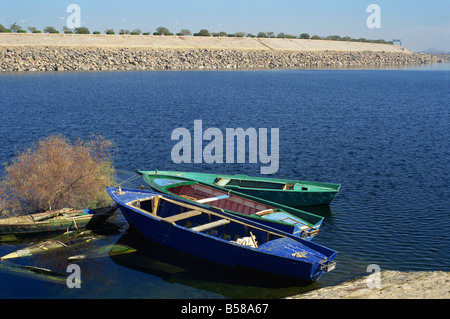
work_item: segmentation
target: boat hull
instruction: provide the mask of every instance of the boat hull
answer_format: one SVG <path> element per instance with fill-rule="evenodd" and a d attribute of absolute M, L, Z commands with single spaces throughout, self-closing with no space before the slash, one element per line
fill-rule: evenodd
<path fill-rule="evenodd" d="M 290 256 L 290 250 L 286 252 L 287 246 L 294 250 L 306 247 L 317 254 L 322 254 L 329 264 L 335 258 L 336 252 L 320 245 L 299 238 L 289 234 L 280 232 L 284 238 L 269 245 L 262 245 L 258 248 L 253 248 L 230 243 L 230 242 L 213 236 L 160 220 L 133 207 L 126 204 L 115 189 L 107 189 L 111 196 L 116 202 L 128 222 L 148 239 L 175 250 L 207 260 L 234 267 L 243 267 L 277 275 L 305 281 L 314 281 L 321 277 L 327 270 L 323 263 L 306 261 Z M 143 196 L 156 196 L 160 193 L 146 192 Z M 251 223 L 247 225 L 261 228 L 265 226 Z M 284 254 L 274 254 L 275 252 L 284 250 Z M 232 217 L 242 221 L 239 217 Z"/>

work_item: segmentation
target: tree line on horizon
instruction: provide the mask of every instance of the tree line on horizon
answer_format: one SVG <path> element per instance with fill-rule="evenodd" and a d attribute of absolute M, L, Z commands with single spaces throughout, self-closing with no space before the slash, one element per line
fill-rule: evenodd
<path fill-rule="evenodd" d="M 304 39 L 319 40 L 345 41 L 356 42 L 364 42 L 388 44 L 393 44 L 393 41 L 388 41 L 381 39 L 373 40 L 362 38 L 354 38 L 347 36 L 342 37 L 337 35 L 332 35 L 323 37 L 316 35 L 311 36 L 307 33 L 302 33 L 298 36 L 284 33 L 283 32 L 276 34 L 272 31 L 260 32 L 256 34 L 242 32 L 232 33 L 227 33 L 223 31 L 219 32 L 211 32 L 206 29 L 201 29 L 198 33 L 193 33 L 188 29 L 182 29 L 175 34 L 169 31 L 169 29 L 165 27 L 157 27 L 153 33 L 149 32 L 143 32 L 139 29 L 135 29 L 131 31 L 126 29 L 121 29 L 118 34 L 121 35 L 152 35 L 171 36 L 175 35 L 180 36 L 194 36 L 215 37 L 266 38 Z M 28 32 L 14 22 L 9 29 L 0 24 L 0 33 L 26 33 Z M 73 30 L 63 26 L 63 33 L 68 34 L 91 34 L 91 33 L 87 27 L 80 27 Z M 55 27 L 49 26 L 43 29 L 44 33 L 60 33 Z M 34 27 L 29 26 L 28 29 L 31 33 L 43 33 L 41 31 Z M 116 34 L 114 29 L 106 29 L 104 33 L 110 35 Z M 94 31 L 92 34 L 101 34 L 101 31 Z"/>

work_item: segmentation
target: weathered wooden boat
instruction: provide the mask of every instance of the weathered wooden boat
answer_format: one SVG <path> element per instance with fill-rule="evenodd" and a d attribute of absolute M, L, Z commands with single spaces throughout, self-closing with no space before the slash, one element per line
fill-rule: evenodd
<path fill-rule="evenodd" d="M 208 207 L 214 207 L 222 209 L 245 218 L 249 218 L 261 223 L 271 226 L 309 240 L 318 234 L 319 230 L 324 218 L 314 214 L 291 207 L 286 206 L 249 195 L 226 189 L 219 186 L 202 183 L 198 181 L 181 180 L 173 178 L 160 178 L 159 175 L 145 175 L 145 181 L 155 190 L 173 196 L 178 196 L 194 202 L 203 204 Z"/>
<path fill-rule="evenodd" d="M 117 207 L 116 205 L 112 206 L 95 209 L 73 210 L 69 208 L 65 208 L 60 210 L 54 210 L 40 213 L 25 215 L 0 219 L 0 235 L 15 235 L 34 234 L 48 232 L 89 228 L 93 229 L 102 223 L 113 214 Z"/>
<path fill-rule="evenodd" d="M 165 171 L 144 171 L 138 170 L 137 172 L 145 177 L 153 175 L 157 175 L 161 177 L 182 179 L 199 181 L 208 184 L 215 185 L 234 190 L 246 194 L 282 204 L 288 206 L 298 207 L 302 206 L 319 205 L 329 205 L 339 191 L 341 184 L 324 183 L 305 181 L 258 177 L 252 177 L 245 175 L 236 175 L 214 174 L 191 172 Z"/>
<path fill-rule="evenodd" d="M 103 243 L 107 241 L 107 235 L 96 233 L 96 231 L 84 229 L 63 234 L 41 242 L 35 243 L 7 254 L 0 257 L 0 261 L 11 259 L 33 256 L 64 251 L 70 254 L 75 252 L 78 253 L 67 258 L 70 261 L 97 258 L 110 255 L 127 254 L 135 251 L 135 250 L 124 245 L 107 244 Z M 92 242 L 102 242 L 101 244 L 97 245 L 93 248 Z M 85 253 L 80 254 L 81 251 Z"/>
<path fill-rule="evenodd" d="M 148 190 L 123 189 L 119 188 L 107 188 L 110 197 L 118 204 L 120 210 L 131 225 L 150 240 L 181 252 L 222 264 L 235 267 L 241 267 L 305 281 L 314 281 L 335 267 L 334 259 L 337 252 L 321 245 L 305 240 L 293 235 L 215 208 L 211 208 L 176 197 Z"/>

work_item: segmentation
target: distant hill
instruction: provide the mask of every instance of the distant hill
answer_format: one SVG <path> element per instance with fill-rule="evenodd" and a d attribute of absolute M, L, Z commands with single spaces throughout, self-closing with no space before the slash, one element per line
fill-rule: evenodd
<path fill-rule="evenodd" d="M 450 54 L 450 51 L 442 51 L 435 48 L 431 48 L 426 50 L 420 52 L 420 53 L 431 54 Z"/>

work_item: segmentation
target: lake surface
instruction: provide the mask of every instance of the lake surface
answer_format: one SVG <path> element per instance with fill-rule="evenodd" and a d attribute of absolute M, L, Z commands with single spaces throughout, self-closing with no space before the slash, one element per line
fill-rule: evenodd
<path fill-rule="evenodd" d="M 279 128 L 279 171 L 272 177 L 339 183 L 343 186 L 330 206 L 304 209 L 325 216 L 325 221 L 315 241 L 338 251 L 337 268 L 312 285 L 284 282 L 207 263 L 172 252 L 144 240 L 138 234 L 127 231 L 127 223 L 119 213 L 110 221 L 124 228 L 76 247 L 70 254 L 84 254 L 117 244 L 133 247 L 137 252 L 113 256 L 109 252 L 76 262 L 81 268 L 81 288 L 70 289 L 58 278 L 24 270 L 16 265 L 38 266 L 65 274 L 68 252 L 28 257 L 0 264 L 0 298 L 279 298 L 338 283 L 366 273 L 368 265 L 375 264 L 383 270 L 417 271 L 424 270 L 450 271 L 450 241 L 449 146 L 450 71 L 448 64 L 394 69 L 214 71 L 93 72 L 0 74 L 0 162 L 7 163 L 15 153 L 52 134 L 61 133 L 72 140 L 100 134 L 116 144 L 118 150 L 114 160 L 119 182 L 126 186 L 138 187 L 144 182 L 133 174 L 134 169 L 177 170 L 259 175 L 262 163 L 188 163 L 174 164 L 170 153 L 177 141 L 171 140 L 172 130 L 185 127 L 193 134 L 194 120 L 202 120 L 203 129 L 218 128 L 225 134 L 226 128 Z M 28 243 L 0 243 L 0 256 L 25 247 Z"/>

